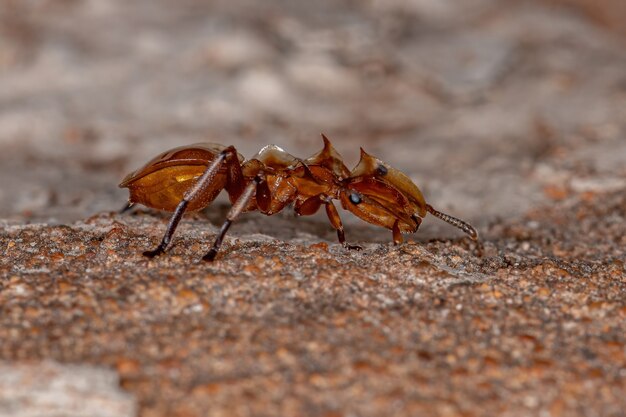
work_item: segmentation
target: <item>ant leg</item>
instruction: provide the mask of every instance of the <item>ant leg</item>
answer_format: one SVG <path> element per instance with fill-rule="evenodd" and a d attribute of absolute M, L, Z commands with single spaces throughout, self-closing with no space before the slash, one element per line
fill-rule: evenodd
<path fill-rule="evenodd" d="M 403 239 L 399 226 L 399 220 L 396 220 L 393 226 L 392 232 L 394 245 L 399 245 L 403 243 Z"/>
<path fill-rule="evenodd" d="M 207 166 L 206 170 L 191 189 L 185 193 L 183 200 L 177 206 L 174 213 L 171 217 L 165 233 L 160 243 L 156 249 L 149 251 L 145 251 L 142 255 L 152 258 L 164 253 L 190 201 L 192 201 L 199 195 L 201 195 L 212 182 L 218 172 L 221 165 L 224 162 L 228 155 L 234 153 L 236 156 L 236 151 L 234 147 L 230 146 L 218 154 L 211 164 Z"/>
<path fill-rule="evenodd" d="M 118 211 L 118 214 L 122 214 L 126 212 L 132 208 L 135 204 L 134 202 L 128 201 L 124 207 Z"/>
<path fill-rule="evenodd" d="M 317 196 L 310 197 L 300 204 L 296 203 L 294 210 L 298 216 L 303 215 L 313 215 L 318 211 L 322 204 L 322 200 L 319 195 L 315 195 Z"/>
<path fill-rule="evenodd" d="M 327 215 L 332 226 L 336 229 L 339 242 L 347 249 L 354 250 L 362 250 L 362 247 L 358 245 L 351 245 L 346 242 L 344 230 L 342 222 L 338 212 L 335 206 L 330 198 L 326 198 L 324 201 Z"/>
<path fill-rule="evenodd" d="M 345 237 L 345 233 L 342 227 L 341 229 L 337 229 L 338 240 L 346 249 L 359 251 L 363 249 L 362 246 L 358 245 L 352 245 L 347 243 Z"/>
<path fill-rule="evenodd" d="M 414 232 L 412 233 L 416 233 L 418 230 L 422 222 L 422 218 L 421 218 L 415 214 L 410 217 L 416 222 L 416 227 Z"/>
<path fill-rule="evenodd" d="M 165 250 L 169 244 L 174 233 L 185 211 L 188 204 L 188 200 L 183 199 L 179 204 L 176 209 L 170 220 L 166 230 L 165 234 L 157 248 L 151 251 L 147 251 L 143 252 L 144 256 L 151 258 L 155 257 L 165 252 Z"/>
<path fill-rule="evenodd" d="M 332 226 L 337 232 L 338 240 L 345 248 L 353 250 L 361 250 L 362 246 L 346 244 L 346 242 L 344 229 L 339 215 L 337 210 L 330 198 L 320 194 L 309 198 L 299 205 L 294 206 L 297 215 L 311 215 L 316 213 L 321 206 L 322 203 L 325 204 L 326 213 Z"/>
<path fill-rule="evenodd" d="M 225 221 L 221 227 L 212 247 L 202 259 L 211 263 L 215 258 L 222 244 L 224 237 L 234 220 L 245 210 L 253 196 L 255 195 L 258 185 L 264 181 L 260 173 L 248 184 L 241 195 L 237 200 L 228 213 Z"/>

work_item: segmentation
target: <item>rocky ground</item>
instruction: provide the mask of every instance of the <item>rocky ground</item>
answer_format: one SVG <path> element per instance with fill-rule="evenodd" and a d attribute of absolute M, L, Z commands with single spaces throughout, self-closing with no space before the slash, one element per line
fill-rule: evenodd
<path fill-rule="evenodd" d="M 1 1 L 0 6 L 0 381 L 0 416 L 42 415 L 100 416 L 243 416 L 250 415 L 347 416 L 414 415 L 435 416 L 623 416 L 626 405 L 626 53 L 621 2 L 471 0 L 462 3 L 432 0 L 211 2 L 119 1 Z M 480 246 L 430 216 L 402 247 L 390 245 L 390 232 L 365 225 L 343 212 L 348 239 L 365 247 L 361 253 L 340 248 L 324 216 L 297 218 L 289 213 L 268 217 L 247 213 L 233 228 L 215 264 L 200 261 L 229 207 L 224 200 L 184 219 L 169 253 L 152 261 L 140 255 L 159 241 L 168 215 L 140 208 L 122 215 L 116 213 L 128 195 L 116 186 L 124 175 L 159 152 L 174 146 L 203 141 L 233 144 L 246 156 L 273 142 L 304 158 L 321 148 L 320 131 L 329 135 L 350 166 L 356 163 L 360 146 L 406 172 L 419 184 L 431 205 L 475 223 L 481 234 Z"/>

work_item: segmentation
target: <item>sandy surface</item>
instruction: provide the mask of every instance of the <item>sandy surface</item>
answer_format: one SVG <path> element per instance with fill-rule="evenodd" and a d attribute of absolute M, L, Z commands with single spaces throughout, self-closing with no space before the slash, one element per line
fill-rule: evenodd
<path fill-rule="evenodd" d="M 433 1 L 210 2 L 116 1 L 4 2 L 0 3 L 0 358 L 8 379 L 0 380 L 0 414 L 15 415 L 15 396 L 1 384 L 37 370 L 39 361 L 82 382 L 85 373 L 115 371 L 125 392 L 131 395 L 140 416 L 252 415 L 337 416 L 623 416 L 626 408 L 626 50 L 622 27 L 614 23 L 624 10 L 619 1 L 585 2 Z M 348 239 L 364 246 L 363 252 L 348 252 L 338 245 L 325 217 L 297 218 L 287 212 L 271 217 L 247 213 L 233 228 L 216 263 L 200 262 L 228 208 L 224 200 L 184 219 L 169 253 L 151 261 L 140 254 L 160 240 L 168 215 L 140 208 L 123 215 L 115 214 L 128 195 L 116 186 L 124 175 L 164 149 L 205 140 L 234 145 L 246 156 L 273 142 L 304 158 L 321 148 L 320 132 L 325 132 L 352 167 L 361 146 L 412 176 L 432 205 L 476 224 L 482 236 L 482 248 L 430 216 L 404 246 L 392 246 L 390 232 L 365 225 L 342 212 Z M 134 409 L 108 375 L 88 398 L 107 399 L 132 414 Z M 43 389 L 24 383 L 24 395 L 37 399 Z"/>

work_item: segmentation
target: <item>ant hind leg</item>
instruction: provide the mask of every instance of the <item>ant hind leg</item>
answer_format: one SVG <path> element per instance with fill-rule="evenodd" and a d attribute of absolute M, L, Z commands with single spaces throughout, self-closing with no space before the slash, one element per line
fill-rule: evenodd
<path fill-rule="evenodd" d="M 150 258 L 163 254 L 170 242 L 175 231 L 187 208 L 188 204 L 204 192 L 212 183 L 220 168 L 228 155 L 236 152 L 235 148 L 231 146 L 220 152 L 210 165 L 209 164 L 203 174 L 191 189 L 185 193 L 183 200 L 177 206 L 169 222 L 165 233 L 160 243 L 156 249 L 149 251 L 145 251 L 143 255 Z"/>
<path fill-rule="evenodd" d="M 179 223 L 182 218 L 188 204 L 188 200 L 182 200 L 177 207 L 168 224 L 165 234 L 157 248 L 153 250 L 143 252 L 144 256 L 151 258 L 155 257 L 164 253 L 171 240 L 172 237 Z"/>

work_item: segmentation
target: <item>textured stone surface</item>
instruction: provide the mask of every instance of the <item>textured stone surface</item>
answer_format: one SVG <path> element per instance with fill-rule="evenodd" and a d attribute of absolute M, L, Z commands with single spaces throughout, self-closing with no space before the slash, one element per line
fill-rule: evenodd
<path fill-rule="evenodd" d="M 626 289 L 624 261 L 624 193 L 613 194 L 587 196 L 583 202 L 563 202 L 552 209 L 535 211 L 520 221 L 495 224 L 483 230 L 485 244 L 481 254 L 465 240 L 437 240 L 394 247 L 388 244 L 366 244 L 363 253 L 348 252 L 315 236 L 298 232 L 296 222 L 284 221 L 296 236 L 286 242 L 247 231 L 255 225 L 245 222 L 227 239 L 223 253 L 213 265 L 198 261 L 214 231 L 203 218 L 187 219 L 170 253 L 156 260 L 147 260 L 139 253 L 156 242 L 166 219 L 140 212 L 126 217 L 103 215 L 69 226 L 10 226 L 0 236 L 5 276 L 1 286 L 0 356 L 14 360 L 50 357 L 60 361 L 95 363 L 117 368 L 124 388 L 137 395 L 143 415 L 289 415 L 524 415 L 531 414 L 621 416 L 624 410 Z M 312 223 L 311 230 L 326 228 Z"/>
<path fill-rule="evenodd" d="M 143 0 L 133 1 L 0 1 L 0 359 L 14 370 L 54 360 L 64 376 L 68 369 L 114 369 L 123 389 L 136 399 L 139 416 L 382 416 L 622 416 L 626 407 L 626 239 L 626 49 L 618 24 L 620 0 L 528 2 L 484 0 L 457 2 L 436 0 L 219 2 Z M 163 149 L 204 140 L 234 145 L 248 158 L 266 143 L 275 143 L 304 158 L 321 148 L 320 132 L 326 132 L 352 167 L 361 146 L 412 176 L 433 206 L 473 222 L 481 231 L 483 246 L 479 247 L 448 226 L 428 216 L 419 232 L 400 248 L 390 245 L 390 232 L 365 225 L 342 212 L 348 240 L 364 245 L 364 252 L 347 252 L 338 245 L 325 217 L 297 218 L 287 212 L 271 217 L 247 213 L 234 225 L 215 264 L 200 262 L 228 208 L 224 200 L 184 219 L 168 254 L 150 261 L 140 254 L 158 243 L 168 216 L 140 208 L 124 215 L 114 214 L 127 196 L 115 186 L 124 175 Z M 109 374 L 106 386 L 93 385 L 95 399 L 106 399 L 116 380 Z M 23 383 L 24 395 L 38 395 L 38 388 Z"/>
<path fill-rule="evenodd" d="M 86 365 L 63 365 L 49 361 L 44 362 L 15 364 L 5 362 L 0 364 L 0 416 L 11 417 L 61 416 L 68 417 L 131 417 L 136 415 L 136 404 L 131 395 L 120 390 L 118 376 L 114 371 Z"/>

